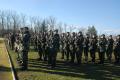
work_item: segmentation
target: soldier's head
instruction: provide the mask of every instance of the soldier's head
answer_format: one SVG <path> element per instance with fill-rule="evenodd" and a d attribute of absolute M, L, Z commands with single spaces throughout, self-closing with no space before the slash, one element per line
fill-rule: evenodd
<path fill-rule="evenodd" d="M 119 36 L 118 34 L 117 39 L 120 39 L 120 35 Z"/>
<path fill-rule="evenodd" d="M 86 38 L 89 38 L 89 34 L 86 34 Z"/>
<path fill-rule="evenodd" d="M 110 34 L 109 39 L 112 39 L 112 35 L 111 36 Z"/>
<path fill-rule="evenodd" d="M 24 27 L 24 32 L 28 32 L 29 30 L 29 28 L 28 27 Z"/>
<path fill-rule="evenodd" d="M 57 33 L 58 35 L 58 29 L 57 29 L 54 31 L 56 35 Z"/>
<path fill-rule="evenodd" d="M 67 35 L 70 35 L 70 32 L 67 32 Z"/>
<path fill-rule="evenodd" d="M 62 33 L 62 36 L 65 36 L 65 33 Z"/>
<path fill-rule="evenodd" d="M 22 27 L 21 29 L 20 27 L 20 31 L 22 34 L 24 29 Z"/>
<path fill-rule="evenodd" d="M 83 35 L 81 31 L 79 31 L 78 35 L 81 36 Z"/>
<path fill-rule="evenodd" d="M 101 38 L 105 38 L 105 35 L 103 34 L 102 33 Z"/>
<path fill-rule="evenodd" d="M 74 37 L 76 35 L 74 31 L 72 34 Z"/>
<path fill-rule="evenodd" d="M 92 38 L 95 38 L 95 35 L 92 35 Z"/>

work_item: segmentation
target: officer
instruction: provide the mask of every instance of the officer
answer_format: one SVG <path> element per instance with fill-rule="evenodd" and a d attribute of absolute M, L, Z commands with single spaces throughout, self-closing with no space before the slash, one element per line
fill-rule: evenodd
<path fill-rule="evenodd" d="M 53 35 L 52 42 L 52 47 L 50 53 L 51 51 L 52 55 L 50 55 L 50 58 L 51 68 L 54 68 L 56 65 L 56 60 L 57 54 L 59 50 L 60 44 L 60 37 L 58 33 L 58 30 L 55 30 L 55 34 Z"/>
<path fill-rule="evenodd" d="M 83 42 L 84 40 L 82 32 L 79 32 L 76 40 L 76 43 L 77 47 L 76 45 L 77 51 L 76 52 L 77 64 L 81 64 L 82 57 L 83 47 Z"/>
<path fill-rule="evenodd" d="M 84 39 L 83 46 L 84 50 L 83 48 L 84 52 L 85 60 L 87 62 L 88 61 L 88 57 L 89 45 L 89 35 L 87 33 L 85 38 Z"/>
<path fill-rule="evenodd" d="M 112 37 L 112 35 L 110 35 L 107 41 L 107 45 L 106 50 L 107 59 L 111 62 L 112 55 L 113 49 L 113 45 L 114 41 Z"/>
<path fill-rule="evenodd" d="M 106 44 L 107 42 L 104 34 L 102 35 L 101 36 L 98 44 L 99 46 L 99 56 L 100 62 L 98 63 L 103 64 L 104 62 L 106 49 Z"/>
<path fill-rule="evenodd" d="M 118 35 L 115 42 L 114 53 L 115 59 L 115 63 L 119 63 L 120 59 L 120 35 Z"/>
<path fill-rule="evenodd" d="M 22 41 L 22 47 L 23 45 L 22 54 L 22 61 L 23 61 L 21 70 L 27 70 L 28 68 L 28 55 L 29 47 L 30 35 L 28 27 L 24 27 L 24 31 Z"/>

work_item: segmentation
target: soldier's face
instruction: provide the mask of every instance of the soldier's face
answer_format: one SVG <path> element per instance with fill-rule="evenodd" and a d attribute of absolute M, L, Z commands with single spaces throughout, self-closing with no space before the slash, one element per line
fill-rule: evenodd
<path fill-rule="evenodd" d="M 112 36 L 110 36 L 109 39 L 112 39 Z"/>
<path fill-rule="evenodd" d="M 120 36 L 116 37 L 119 39 L 120 39 Z"/>

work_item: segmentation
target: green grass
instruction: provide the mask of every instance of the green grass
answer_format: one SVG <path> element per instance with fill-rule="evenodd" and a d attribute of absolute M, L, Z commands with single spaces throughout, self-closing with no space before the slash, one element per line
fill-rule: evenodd
<path fill-rule="evenodd" d="M 15 66 L 19 80 L 88 80 L 86 79 L 91 80 L 91 79 L 94 80 L 120 80 L 120 65 L 117 65 L 111 64 L 107 62 L 104 65 L 96 64 L 89 63 L 85 64 L 85 63 L 78 66 L 74 65 L 74 66 L 68 63 L 65 63 L 65 61 L 60 59 L 60 53 L 58 54 L 57 63 L 57 67 L 53 70 L 52 70 L 47 67 L 47 63 L 46 62 L 38 61 L 37 60 L 38 56 L 37 52 L 32 51 L 30 52 L 29 53 L 29 69 L 26 71 L 21 71 L 20 72 L 19 67 L 16 60 L 16 53 L 13 51 L 9 50 L 12 57 L 13 62 Z"/>

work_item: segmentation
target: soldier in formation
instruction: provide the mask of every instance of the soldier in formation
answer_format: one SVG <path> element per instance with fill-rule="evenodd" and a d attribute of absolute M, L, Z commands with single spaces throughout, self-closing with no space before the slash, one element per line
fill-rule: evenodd
<path fill-rule="evenodd" d="M 42 60 L 47 61 L 49 66 L 52 68 L 54 68 L 56 65 L 57 54 L 60 50 L 61 56 L 62 54 L 61 59 L 65 59 L 65 61 L 72 63 L 70 64 L 78 63 L 76 64 L 80 64 L 84 61 L 81 60 L 84 60 L 85 57 L 85 61 L 87 64 L 89 59 L 88 57 L 90 56 L 92 64 L 93 63 L 97 62 L 96 58 L 96 54 L 98 51 L 99 62 L 100 64 L 104 64 L 105 60 L 105 53 L 107 58 L 107 59 L 110 63 L 112 59 L 112 55 L 116 56 L 115 57 L 115 63 L 119 63 L 120 59 L 120 35 L 117 36 L 116 39 L 111 36 L 113 35 L 111 35 L 107 38 L 104 34 L 99 37 L 96 36 L 98 35 L 90 35 L 86 34 L 85 37 L 82 32 L 74 33 L 76 32 L 71 33 L 69 32 L 60 34 L 59 35 L 58 30 L 53 31 L 51 30 L 47 32 L 48 31 L 44 31 L 37 34 L 33 37 L 35 38 L 34 41 L 30 40 L 30 35 L 29 31 L 27 27 L 23 28 L 21 28 L 20 32 L 15 36 L 12 35 L 16 35 L 11 33 L 10 33 L 9 37 L 10 43 L 9 43 L 13 50 L 14 46 L 13 44 L 15 41 L 18 45 L 19 46 L 15 48 L 18 54 L 18 61 L 19 61 L 21 65 L 23 70 L 28 68 L 27 63 L 28 65 L 28 59 L 29 43 L 30 41 L 34 42 L 35 46 L 35 47 L 38 52 L 39 57 L 38 60 Z M 115 54 L 112 54 L 113 53 Z"/>

